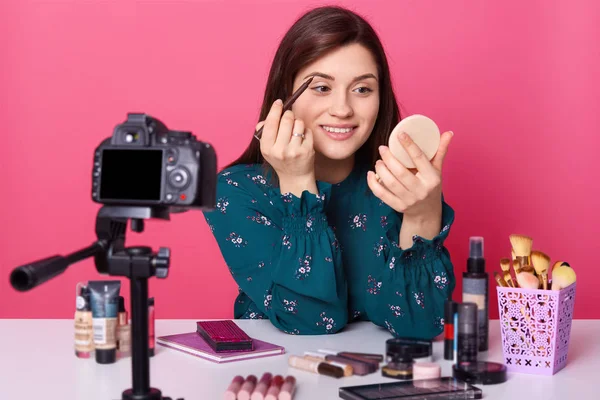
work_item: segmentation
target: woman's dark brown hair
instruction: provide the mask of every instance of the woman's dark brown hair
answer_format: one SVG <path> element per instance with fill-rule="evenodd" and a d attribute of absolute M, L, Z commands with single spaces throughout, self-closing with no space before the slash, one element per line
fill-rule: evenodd
<path fill-rule="evenodd" d="M 259 120 L 265 120 L 274 101 L 278 99 L 286 100 L 292 94 L 294 78 L 300 70 L 332 50 L 342 46 L 357 43 L 362 45 L 370 51 L 374 57 L 378 67 L 380 103 L 377 119 L 370 137 L 357 152 L 355 161 L 373 167 L 379 156 L 378 149 L 379 145 L 387 145 L 388 137 L 400 118 L 400 114 L 393 90 L 386 56 L 382 45 L 376 33 L 366 20 L 353 12 L 337 6 L 327 6 L 311 10 L 296 21 L 283 38 L 273 60 L 267 83 Z M 250 134 L 252 141 L 241 156 L 225 168 L 240 164 L 266 163 L 260 151 L 260 143 Z"/>

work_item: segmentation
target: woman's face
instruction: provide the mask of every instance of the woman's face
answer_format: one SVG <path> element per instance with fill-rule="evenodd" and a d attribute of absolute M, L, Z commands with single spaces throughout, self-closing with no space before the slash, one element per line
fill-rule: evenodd
<path fill-rule="evenodd" d="M 294 81 L 294 91 L 311 75 L 316 75 L 309 87 L 295 102 L 292 109 L 296 117 L 302 119 L 306 127 L 313 132 L 315 151 L 330 160 L 344 160 L 352 156 L 366 141 L 372 132 L 379 111 L 379 91 L 377 65 L 370 51 L 360 44 L 351 44 L 332 51 L 299 71 Z"/>

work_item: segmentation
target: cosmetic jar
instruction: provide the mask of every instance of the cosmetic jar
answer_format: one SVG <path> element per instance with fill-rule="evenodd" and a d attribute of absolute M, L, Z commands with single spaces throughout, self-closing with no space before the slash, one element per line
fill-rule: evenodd
<path fill-rule="evenodd" d="M 413 379 L 413 367 L 414 361 L 412 355 L 412 350 L 411 346 L 405 345 L 396 345 L 391 352 L 387 351 L 387 360 L 388 364 L 382 368 L 382 376 L 403 380 L 409 380 Z"/>
<path fill-rule="evenodd" d="M 440 365 L 436 363 L 422 362 L 417 362 L 413 364 L 413 380 L 423 379 L 427 379 L 440 378 L 441 376 L 441 369 Z"/>
<path fill-rule="evenodd" d="M 499 363 L 482 361 L 477 361 L 475 362 L 464 362 L 453 365 L 453 377 L 470 384 L 481 384 L 486 385 L 504 383 L 507 379 L 507 369 L 505 365 Z"/>
<path fill-rule="evenodd" d="M 432 341 L 428 340 L 415 339 L 411 338 L 395 338 L 386 340 L 386 350 L 387 362 L 390 362 L 394 354 L 398 352 L 399 347 L 405 346 L 409 346 L 410 348 L 411 355 L 415 362 L 433 362 L 432 351 Z"/>
<path fill-rule="evenodd" d="M 413 386 L 420 388 L 431 389 L 440 386 L 441 367 L 438 363 L 422 362 L 418 362 L 413 364 Z"/>

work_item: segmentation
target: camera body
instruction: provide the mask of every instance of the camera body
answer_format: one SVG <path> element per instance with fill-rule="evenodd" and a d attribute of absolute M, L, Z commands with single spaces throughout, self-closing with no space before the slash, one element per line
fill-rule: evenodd
<path fill-rule="evenodd" d="M 215 150 L 210 144 L 197 140 L 191 132 L 170 130 L 159 120 L 148 115 L 139 113 L 129 113 L 125 122 L 115 126 L 112 137 L 104 140 L 95 150 L 92 177 L 92 198 L 95 202 L 109 205 L 127 206 L 165 207 L 180 211 L 191 209 L 214 209 L 216 201 L 217 162 Z"/>

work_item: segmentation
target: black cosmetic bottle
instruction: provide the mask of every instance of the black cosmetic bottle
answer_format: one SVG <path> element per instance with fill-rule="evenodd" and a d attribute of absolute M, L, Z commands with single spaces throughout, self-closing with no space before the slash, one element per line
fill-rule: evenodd
<path fill-rule="evenodd" d="M 470 255 L 467 261 L 467 271 L 463 273 L 463 292 L 462 303 L 474 303 L 477 305 L 478 341 L 478 351 L 488 351 L 488 333 L 489 327 L 488 314 L 489 298 L 488 275 L 485 271 L 484 246 L 484 241 L 483 237 L 471 237 L 469 244 Z"/>
<path fill-rule="evenodd" d="M 477 317 L 477 305 L 473 303 L 463 303 L 458 305 L 458 316 L 457 353 L 457 364 L 460 364 L 464 362 L 471 363 L 477 361 L 478 350 Z"/>

